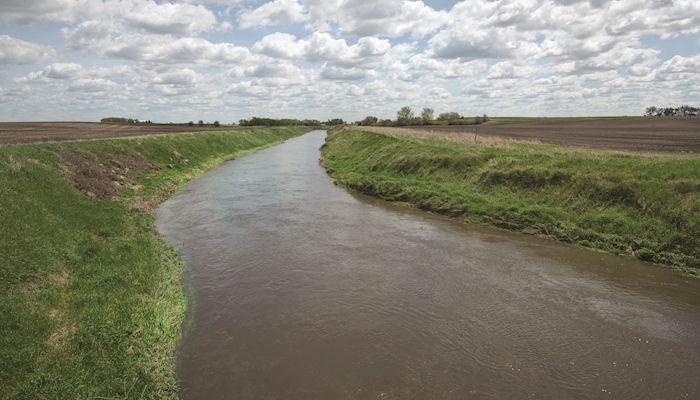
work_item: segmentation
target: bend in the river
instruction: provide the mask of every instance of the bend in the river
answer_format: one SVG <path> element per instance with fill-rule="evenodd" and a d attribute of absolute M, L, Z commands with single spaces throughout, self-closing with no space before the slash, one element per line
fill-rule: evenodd
<path fill-rule="evenodd" d="M 469 226 L 423 213 L 396 207 L 337 188 L 317 162 L 325 133 L 317 131 L 224 165 L 193 182 L 158 209 L 158 228 L 168 241 L 180 249 L 187 265 L 184 281 L 192 296 L 179 359 L 179 375 L 185 399 L 315 399 L 616 398 L 700 398 L 698 372 L 700 353 L 700 283 L 628 258 L 605 255 L 566 245 L 496 230 Z"/>

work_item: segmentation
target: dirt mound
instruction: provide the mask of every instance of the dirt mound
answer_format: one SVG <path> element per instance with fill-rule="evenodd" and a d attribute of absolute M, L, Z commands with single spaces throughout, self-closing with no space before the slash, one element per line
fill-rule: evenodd
<path fill-rule="evenodd" d="M 160 169 L 158 165 L 146 159 L 139 152 L 132 152 L 118 155 L 110 154 L 101 159 L 81 153 L 66 151 L 60 155 L 66 169 L 66 175 L 77 189 L 89 196 L 100 198 L 110 198 L 117 194 L 120 187 L 134 185 L 134 179 L 136 175 L 145 171 L 152 171 Z"/>

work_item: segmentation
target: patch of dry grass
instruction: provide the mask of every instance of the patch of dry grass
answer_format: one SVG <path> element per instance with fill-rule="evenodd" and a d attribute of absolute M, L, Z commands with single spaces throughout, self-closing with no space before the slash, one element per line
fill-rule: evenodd
<path fill-rule="evenodd" d="M 473 132 L 463 132 L 445 131 L 425 129 L 400 128 L 392 127 L 381 127 L 369 126 L 367 127 L 362 127 L 362 130 L 397 137 L 408 137 L 420 139 L 432 139 L 452 141 L 460 143 L 465 143 L 476 144 L 493 147 L 507 147 L 513 144 L 541 144 L 541 141 L 531 140 L 521 140 L 499 137 L 490 136 L 479 133 L 476 125 Z"/>

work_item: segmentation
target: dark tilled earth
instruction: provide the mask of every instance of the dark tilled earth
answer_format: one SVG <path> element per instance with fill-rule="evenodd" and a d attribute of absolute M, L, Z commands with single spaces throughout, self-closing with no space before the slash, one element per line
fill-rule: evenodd
<path fill-rule="evenodd" d="M 606 118 L 583 120 L 574 118 L 570 121 L 554 120 L 549 121 L 545 120 L 513 124 L 501 124 L 496 121 L 478 126 L 479 135 L 520 140 L 538 141 L 544 143 L 609 149 L 700 153 L 700 118 L 628 118 L 614 119 Z M 93 139 L 205 131 L 251 129 L 238 127 L 224 126 L 218 128 L 210 126 L 205 127 L 172 124 L 117 125 L 86 122 L 13 122 L 0 124 L 0 144 L 27 143 L 53 141 Z M 409 127 L 413 129 L 436 132 L 473 134 L 477 126 L 473 125 L 464 126 L 439 126 Z"/>
<path fill-rule="evenodd" d="M 543 143 L 623 150 L 683 152 L 700 153 L 700 118 L 624 118 L 622 119 L 602 119 L 547 122 L 534 122 L 515 124 L 505 124 L 489 123 L 477 126 L 479 135 L 508 138 L 512 139 L 538 141 Z M 474 134 L 476 126 L 469 125 L 465 126 L 440 126 L 410 127 L 414 129 L 429 130 L 440 132 Z"/>
<path fill-rule="evenodd" d="M 189 126 L 185 124 L 140 124 L 136 125 L 104 124 L 89 122 L 9 122 L 0 124 L 0 144 L 29 143 L 37 142 L 94 139 L 98 139 L 174 133 L 185 132 L 218 131 L 226 131 L 242 129 L 238 127 L 226 126 L 217 127 L 209 126 Z"/>

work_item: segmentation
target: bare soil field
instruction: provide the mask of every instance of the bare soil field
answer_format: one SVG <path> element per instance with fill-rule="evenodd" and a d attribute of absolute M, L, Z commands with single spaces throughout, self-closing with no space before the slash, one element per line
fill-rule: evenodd
<path fill-rule="evenodd" d="M 30 143 L 37 142 L 94 139 L 98 139 L 174 133 L 185 132 L 192 132 L 237 130 L 242 128 L 229 126 L 214 127 L 210 126 L 189 126 L 185 124 L 107 124 L 88 122 L 9 122 L 0 124 L 0 144 Z"/>
<path fill-rule="evenodd" d="M 479 136 L 531 141 L 560 145 L 624 150 L 682 152 L 700 153 L 700 118 L 630 118 L 572 119 L 568 121 L 564 119 L 557 119 L 549 121 L 545 119 L 521 123 L 501 123 L 497 118 L 490 122 L 482 125 L 450 126 L 424 126 L 404 128 L 439 133 L 474 135 L 476 128 Z"/>

